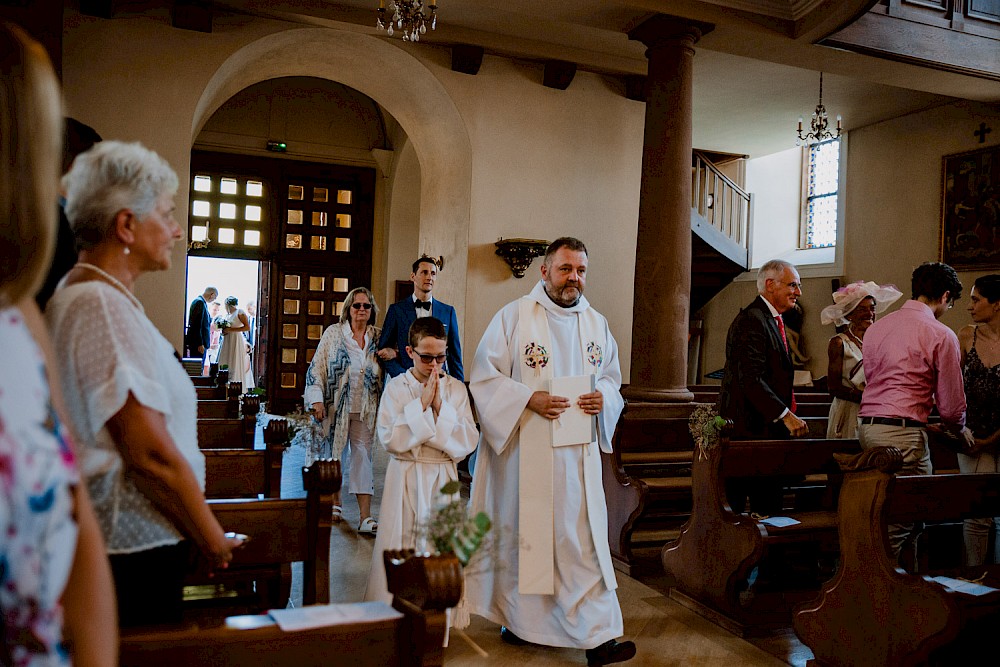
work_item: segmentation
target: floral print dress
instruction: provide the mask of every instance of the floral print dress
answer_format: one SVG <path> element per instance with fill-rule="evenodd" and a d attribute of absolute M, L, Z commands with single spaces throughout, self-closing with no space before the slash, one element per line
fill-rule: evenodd
<path fill-rule="evenodd" d="M 63 617 L 61 601 L 75 555 L 78 532 L 71 489 L 79 480 L 68 435 L 62 428 L 51 405 L 43 358 L 18 309 L 0 309 L 0 349 L 4 350 L 0 369 L 0 612 L 3 616 L 3 641 L 0 645 L 0 664 L 22 667 L 46 667 L 72 664 L 63 642 Z"/>

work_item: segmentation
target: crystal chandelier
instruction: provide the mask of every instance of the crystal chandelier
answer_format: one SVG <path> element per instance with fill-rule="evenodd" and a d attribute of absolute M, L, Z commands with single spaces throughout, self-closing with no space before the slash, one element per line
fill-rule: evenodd
<path fill-rule="evenodd" d="M 803 134 L 803 118 L 799 116 L 797 132 L 798 136 L 797 145 L 816 143 L 838 138 L 841 134 L 841 115 L 837 116 L 836 134 L 830 131 L 827 113 L 822 101 L 823 72 L 820 76 L 819 101 L 812 115 L 809 133 Z"/>
<path fill-rule="evenodd" d="M 386 30 L 387 35 L 391 37 L 394 33 L 394 27 L 403 31 L 403 41 L 418 42 L 421 35 L 425 34 L 429 25 L 430 30 L 434 30 L 436 26 L 436 19 L 437 5 L 435 0 L 428 5 L 429 15 L 424 13 L 424 3 L 420 0 L 390 0 L 393 15 L 391 19 L 386 20 L 386 13 L 385 0 L 380 0 L 376 25 L 378 29 Z"/>

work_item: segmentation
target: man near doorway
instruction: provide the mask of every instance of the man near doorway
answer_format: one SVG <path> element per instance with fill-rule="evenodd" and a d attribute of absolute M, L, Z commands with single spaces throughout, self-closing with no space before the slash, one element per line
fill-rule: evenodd
<path fill-rule="evenodd" d="M 439 267 L 435 258 L 423 255 L 412 264 L 411 280 L 413 284 L 413 295 L 391 305 L 385 318 L 380 338 L 378 355 L 383 361 L 386 372 L 392 377 L 405 373 L 414 364 L 406 352 L 410 325 L 419 317 L 433 316 L 445 325 L 447 336 L 447 360 L 443 370 L 460 381 L 464 381 L 464 373 L 456 313 L 453 307 L 433 298 L 432 293 Z"/>
<path fill-rule="evenodd" d="M 952 330 L 938 321 L 961 295 L 962 285 L 955 270 L 947 264 L 936 262 L 922 264 L 913 271 L 911 278 L 912 298 L 897 311 L 876 321 L 867 331 L 864 338 L 864 367 L 866 383 L 859 412 L 859 439 L 862 447 L 894 446 L 904 455 L 901 475 L 932 474 L 926 425 L 932 407 L 936 407 L 944 429 L 955 435 L 968 447 L 975 445 L 972 433 L 965 425 L 966 406 L 958 338 Z M 913 526 L 896 524 L 888 527 L 889 543 L 897 557 Z"/>
<path fill-rule="evenodd" d="M 548 246 L 539 281 L 528 295 L 506 305 L 495 315 L 479 345 L 470 376 L 470 388 L 479 412 L 483 442 L 472 482 L 472 512 L 484 511 L 494 522 L 495 548 L 486 549 L 477 567 L 470 570 L 466 589 L 471 611 L 501 625 L 501 639 L 510 644 L 538 643 L 543 645 L 585 649 L 588 665 L 602 665 L 630 660 L 636 653 L 633 641 L 617 642 L 624 630 L 608 539 L 607 508 L 602 482 L 601 452 L 611 452 L 611 438 L 623 407 L 618 350 L 606 319 L 594 310 L 583 296 L 588 260 L 587 248 L 576 238 L 563 237 Z M 554 447 L 553 431 L 561 415 L 572 408 L 594 416 L 597 426 L 588 442 Z M 550 382 L 560 378 L 586 379 L 584 392 L 569 398 L 549 392 Z"/>
<path fill-rule="evenodd" d="M 719 415 L 734 421 L 733 437 L 739 439 L 779 439 L 804 436 L 808 431 L 806 423 L 795 415 L 793 384 L 794 371 L 782 315 L 793 308 L 802 292 L 799 274 L 793 264 L 780 260 L 770 260 L 759 269 L 757 279 L 758 297 L 738 314 L 728 330 L 726 346 L 726 363 L 720 393 Z M 738 513 L 744 511 L 748 496 L 753 511 L 763 514 L 774 514 L 780 511 L 782 500 L 782 480 L 762 478 L 732 478 L 727 481 L 727 495 L 731 508 Z"/>
<path fill-rule="evenodd" d="M 204 292 L 191 302 L 189 309 L 188 326 L 185 335 L 185 357 L 200 357 L 204 367 L 204 359 L 211 342 L 211 318 L 209 314 L 208 304 L 216 299 L 219 291 L 214 287 L 209 286 L 205 288 Z"/>
<path fill-rule="evenodd" d="M 249 301 L 247 304 L 245 309 L 248 319 L 249 330 L 245 333 L 252 355 L 255 344 L 256 322 L 256 305 L 254 301 Z"/>

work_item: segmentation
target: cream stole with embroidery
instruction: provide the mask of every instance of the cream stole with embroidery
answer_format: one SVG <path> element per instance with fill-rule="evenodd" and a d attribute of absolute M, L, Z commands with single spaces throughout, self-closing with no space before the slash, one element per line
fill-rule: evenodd
<path fill-rule="evenodd" d="M 551 421 L 526 408 L 520 422 L 519 451 L 519 515 L 518 520 L 519 550 L 518 589 L 521 594 L 554 594 L 553 448 Z M 534 391 L 548 391 L 553 372 L 551 361 L 552 342 L 545 308 L 529 296 L 524 296 L 519 303 L 518 340 L 520 344 L 521 382 Z M 606 332 L 600 318 L 592 307 L 577 313 L 580 350 L 566 350 L 563 354 L 582 354 L 584 372 L 594 372 L 599 378 L 603 361 L 603 351 L 607 349 Z"/>

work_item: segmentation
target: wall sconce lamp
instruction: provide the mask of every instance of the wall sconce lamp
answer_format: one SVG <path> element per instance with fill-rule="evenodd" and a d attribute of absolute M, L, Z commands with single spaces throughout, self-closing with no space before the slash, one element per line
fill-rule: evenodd
<path fill-rule="evenodd" d="M 495 244 L 496 248 L 495 253 L 506 261 L 510 267 L 515 278 L 522 278 L 534 258 L 544 255 L 545 251 L 549 244 L 546 240 L 519 238 L 507 239 L 500 238 Z"/>

